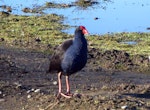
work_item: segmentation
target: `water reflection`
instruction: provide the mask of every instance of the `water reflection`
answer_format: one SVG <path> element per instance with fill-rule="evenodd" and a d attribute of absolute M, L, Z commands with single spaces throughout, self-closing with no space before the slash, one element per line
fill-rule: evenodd
<path fill-rule="evenodd" d="M 65 23 L 72 25 L 72 26 L 85 25 L 91 34 L 104 34 L 110 32 L 110 33 L 119 32 L 149 32 L 149 30 L 147 30 L 147 27 L 150 27 L 150 13 L 149 15 L 150 4 L 149 0 L 144 0 L 140 1 L 134 0 L 116 0 L 112 2 L 109 2 L 105 0 L 98 0 L 99 3 L 93 8 L 90 8 L 86 10 L 80 10 L 75 6 L 76 7 L 62 8 L 50 8 L 42 10 L 45 14 L 51 13 L 55 13 L 63 15 L 67 18 L 64 22 Z M 11 6 L 13 15 L 14 14 L 29 15 L 38 15 L 36 14 L 30 13 L 26 13 L 22 12 L 22 9 L 28 7 L 32 9 L 40 6 L 43 6 L 45 3 L 51 1 L 43 0 L 16 0 L 15 2 L 12 0 L 0 0 L 0 4 L 8 6 Z M 56 3 L 70 3 L 74 2 L 74 0 L 55 0 Z M 72 29 L 65 31 L 72 34 L 73 34 L 74 30 L 74 28 L 70 28 Z M 5 10 L 1 8 L 0 11 L 1 11 Z M 99 18 L 97 19 L 95 21 L 95 18 Z"/>

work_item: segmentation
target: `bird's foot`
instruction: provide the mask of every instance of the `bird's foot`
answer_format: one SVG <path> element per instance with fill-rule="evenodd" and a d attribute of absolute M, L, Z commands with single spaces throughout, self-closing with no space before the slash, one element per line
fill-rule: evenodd
<path fill-rule="evenodd" d="M 61 93 L 61 97 L 62 96 L 66 98 L 72 98 L 73 95 L 66 93 L 68 94 Z"/>
<path fill-rule="evenodd" d="M 65 95 L 72 97 L 73 97 L 74 94 L 73 94 L 69 92 L 68 91 Z"/>
<path fill-rule="evenodd" d="M 60 97 L 62 96 L 69 99 L 70 97 L 71 99 L 73 95 L 71 94 L 66 93 L 68 94 L 60 93 L 58 93 L 57 98 L 58 99 L 62 98 Z"/>

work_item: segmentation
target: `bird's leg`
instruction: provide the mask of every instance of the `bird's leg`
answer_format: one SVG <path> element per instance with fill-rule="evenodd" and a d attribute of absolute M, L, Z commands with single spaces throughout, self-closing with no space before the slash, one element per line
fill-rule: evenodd
<path fill-rule="evenodd" d="M 70 85 L 69 80 L 69 76 L 66 76 L 66 83 L 67 93 L 70 93 Z"/>
<path fill-rule="evenodd" d="M 67 91 L 66 95 L 68 96 L 72 96 L 74 95 L 70 93 L 70 85 L 69 80 L 69 76 L 66 76 L 66 83 Z"/>
<path fill-rule="evenodd" d="M 66 98 L 72 98 L 70 96 L 66 95 L 63 93 L 62 92 L 62 83 L 61 79 L 62 75 L 62 72 L 59 72 L 58 75 L 58 80 L 59 92 L 57 96 L 58 100 L 60 97 L 61 96 L 62 96 Z"/>
<path fill-rule="evenodd" d="M 57 98 L 60 98 L 62 85 L 61 83 L 61 79 L 62 73 L 60 71 L 58 74 L 58 86 L 59 90 L 58 93 Z"/>

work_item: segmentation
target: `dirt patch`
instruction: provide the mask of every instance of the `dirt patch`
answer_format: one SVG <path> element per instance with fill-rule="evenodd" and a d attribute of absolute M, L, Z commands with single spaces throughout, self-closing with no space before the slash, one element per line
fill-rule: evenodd
<path fill-rule="evenodd" d="M 131 71 L 142 72 L 147 73 L 145 72 L 149 73 L 150 63 L 148 57 L 141 55 L 136 55 L 132 56 L 126 52 L 125 51 L 113 50 L 108 50 L 103 52 L 98 49 L 94 48 L 91 48 L 89 51 L 89 57 L 90 61 L 88 62 L 91 64 L 93 64 L 98 67 L 96 68 L 100 68 L 100 67 L 107 70 L 118 70 L 125 71 L 123 70 L 129 71 L 127 70 Z"/>
<path fill-rule="evenodd" d="M 0 50 L 0 109 L 3 110 L 59 110 L 63 109 L 70 110 L 77 110 L 75 109 L 84 110 L 88 109 L 93 110 L 113 110 L 111 109 L 120 110 L 150 110 L 150 76 L 149 74 L 138 74 L 134 72 L 118 72 L 110 70 L 106 70 L 96 63 L 97 58 L 101 58 L 99 61 L 109 60 L 113 62 L 119 62 L 127 64 L 134 66 L 134 62 L 130 59 L 128 54 L 124 52 L 114 50 L 109 52 L 109 51 L 102 53 L 93 49 L 89 50 L 89 58 L 88 63 L 84 69 L 76 74 L 71 76 L 71 91 L 75 94 L 73 98 L 69 99 L 62 98 L 58 101 L 56 99 L 56 95 L 58 90 L 57 83 L 57 75 L 55 74 L 47 74 L 46 72 L 48 68 L 50 55 L 39 52 L 35 52 L 27 50 L 22 50 L 11 48 L 1 47 Z M 65 79 L 63 79 L 63 85 L 65 85 Z"/>

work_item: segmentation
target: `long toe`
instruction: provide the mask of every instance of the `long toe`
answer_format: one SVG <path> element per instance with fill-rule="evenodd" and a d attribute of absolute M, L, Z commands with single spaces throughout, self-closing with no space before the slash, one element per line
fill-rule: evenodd
<path fill-rule="evenodd" d="M 68 91 L 65 95 L 73 97 L 74 94 L 69 92 Z"/>
<path fill-rule="evenodd" d="M 72 98 L 73 95 L 68 95 L 67 93 L 67 95 L 63 93 L 61 93 L 61 97 L 62 96 L 66 98 Z"/>
<path fill-rule="evenodd" d="M 61 97 L 61 93 L 58 93 L 56 98 L 59 100 Z"/>

